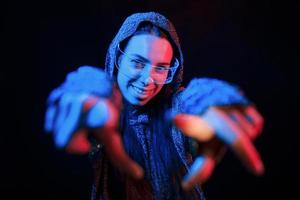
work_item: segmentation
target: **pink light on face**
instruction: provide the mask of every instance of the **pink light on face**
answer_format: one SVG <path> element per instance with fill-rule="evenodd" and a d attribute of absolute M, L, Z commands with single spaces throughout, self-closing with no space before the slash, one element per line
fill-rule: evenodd
<path fill-rule="evenodd" d="M 158 84 L 154 81 L 157 78 L 153 76 L 152 66 L 156 66 L 165 65 L 170 66 L 173 54 L 173 50 L 171 45 L 169 41 L 163 38 L 148 34 L 143 34 L 134 36 L 130 39 L 124 51 L 125 55 L 129 55 L 138 59 L 147 64 L 147 67 L 143 68 L 143 71 L 137 74 L 133 73 L 132 76 L 128 76 L 124 75 L 124 72 L 128 71 L 128 66 L 132 66 L 132 62 L 131 58 L 127 59 L 126 60 L 126 56 L 121 56 L 121 60 L 119 62 L 119 71 L 117 77 L 117 81 L 123 97 L 130 103 L 133 105 L 137 105 L 142 106 L 149 102 L 152 99 L 159 93 L 163 86 L 163 84 Z"/>

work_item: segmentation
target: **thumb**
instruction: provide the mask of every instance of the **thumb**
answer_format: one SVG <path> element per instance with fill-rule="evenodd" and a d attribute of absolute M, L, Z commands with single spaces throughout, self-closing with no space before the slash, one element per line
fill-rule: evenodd
<path fill-rule="evenodd" d="M 173 122 L 177 128 L 179 128 L 186 136 L 191 137 L 201 142 L 207 141 L 213 138 L 214 134 L 214 129 L 205 121 L 200 117 L 195 115 L 183 114 L 178 114 L 173 118 Z"/>

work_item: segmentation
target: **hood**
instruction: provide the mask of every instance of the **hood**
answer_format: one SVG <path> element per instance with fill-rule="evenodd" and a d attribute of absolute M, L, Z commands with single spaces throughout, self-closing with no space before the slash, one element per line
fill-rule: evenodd
<path fill-rule="evenodd" d="M 179 87 L 182 81 L 183 67 L 183 56 L 179 41 L 179 39 L 175 29 L 173 25 L 167 18 L 160 14 L 155 12 L 148 12 L 144 13 L 137 13 L 133 14 L 126 18 L 126 19 L 119 30 L 117 34 L 111 43 L 107 52 L 105 64 L 105 71 L 112 80 L 115 68 L 115 62 L 114 62 L 116 54 L 116 49 L 118 44 L 127 38 L 128 38 L 134 34 L 140 23 L 147 21 L 159 27 L 168 33 L 173 42 L 178 50 L 174 50 L 174 54 L 176 51 L 178 55 L 175 54 L 180 63 L 176 73 L 172 81 L 169 85 L 170 85 L 172 91 L 176 91 Z"/>

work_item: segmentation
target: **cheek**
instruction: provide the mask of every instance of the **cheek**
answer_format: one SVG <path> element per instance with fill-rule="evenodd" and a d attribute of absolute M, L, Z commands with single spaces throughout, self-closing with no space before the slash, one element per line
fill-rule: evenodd
<path fill-rule="evenodd" d="M 117 78 L 117 82 L 120 88 L 121 88 L 125 89 L 127 86 L 129 81 L 127 77 L 119 73 L 118 72 Z"/>
<path fill-rule="evenodd" d="M 117 83 L 122 94 L 123 97 L 125 92 L 126 94 L 126 89 L 127 87 L 126 88 L 127 83 L 126 85 L 126 81 L 124 77 L 125 76 L 123 76 L 118 73 L 117 78 Z"/>

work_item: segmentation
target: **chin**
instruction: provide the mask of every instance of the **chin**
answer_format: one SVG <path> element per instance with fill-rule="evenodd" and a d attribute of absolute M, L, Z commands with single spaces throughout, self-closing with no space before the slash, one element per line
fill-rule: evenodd
<path fill-rule="evenodd" d="M 145 101 L 140 101 L 138 104 L 138 106 L 142 106 L 146 105 L 149 101 L 149 100 Z"/>
<path fill-rule="evenodd" d="M 131 104 L 137 106 L 143 106 L 147 104 L 150 100 L 144 100 L 142 101 L 138 100 L 134 101 L 130 101 L 126 100 Z"/>

